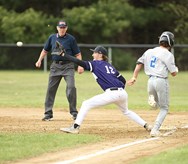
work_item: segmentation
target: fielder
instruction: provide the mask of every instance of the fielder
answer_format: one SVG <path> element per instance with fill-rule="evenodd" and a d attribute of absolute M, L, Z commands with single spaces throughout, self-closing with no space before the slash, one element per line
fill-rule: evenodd
<path fill-rule="evenodd" d="M 154 127 L 152 129 L 149 136 L 154 137 L 162 135 L 159 131 L 159 130 L 168 112 L 169 104 L 169 87 L 168 76 L 168 72 L 170 72 L 172 76 L 176 76 L 178 72 L 178 68 L 175 66 L 175 62 L 174 55 L 170 52 L 174 44 L 174 34 L 168 31 L 164 31 L 161 35 L 159 39 L 159 47 L 156 47 L 152 49 L 148 49 L 137 61 L 137 64 L 134 71 L 133 76 L 128 82 L 128 85 L 133 85 L 136 81 L 138 74 L 144 64 L 144 68 L 145 74 L 149 77 L 148 81 L 148 85 L 147 88 L 149 97 L 148 100 L 149 105 L 150 105 L 154 108 L 160 108 L 160 111 L 155 121 Z"/>
<path fill-rule="evenodd" d="M 86 70 L 91 71 L 93 75 L 97 82 L 104 91 L 104 93 L 95 96 L 83 102 L 80 110 L 74 123 L 71 127 L 65 128 L 61 128 L 60 130 L 68 133 L 72 133 L 76 134 L 79 133 L 79 129 L 87 113 L 90 109 L 109 104 L 113 103 L 117 105 L 119 107 L 123 114 L 143 127 L 150 132 L 151 128 L 152 127 L 148 125 L 147 122 L 142 119 L 142 118 L 132 111 L 131 112 L 128 108 L 128 95 L 126 91 L 124 90 L 126 82 L 125 78 L 109 63 L 107 61 L 107 51 L 104 47 L 100 46 L 98 46 L 93 50 L 93 61 L 83 61 L 75 58 L 75 57 L 65 54 L 67 53 L 62 53 L 65 58 L 66 56 L 67 60 L 69 60 L 79 65 L 85 69 Z"/>

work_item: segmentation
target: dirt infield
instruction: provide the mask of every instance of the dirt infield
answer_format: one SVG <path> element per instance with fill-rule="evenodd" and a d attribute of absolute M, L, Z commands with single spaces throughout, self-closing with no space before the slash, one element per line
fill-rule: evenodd
<path fill-rule="evenodd" d="M 99 135 L 104 138 L 105 138 L 105 142 L 79 147 L 72 149 L 67 149 L 66 151 L 51 153 L 47 153 L 38 157 L 20 161 L 17 163 L 33 163 L 37 164 L 46 163 L 44 164 L 68 160 L 82 156 L 94 153 L 120 145 L 137 141 L 145 139 L 149 139 L 149 132 L 145 131 L 145 129 L 141 127 L 124 116 L 122 114 L 119 110 L 105 110 L 94 109 L 89 112 L 84 121 L 80 129 L 80 133 L 85 134 L 92 134 Z M 46 122 L 40 121 L 43 116 L 43 109 L 15 109 L 7 108 L 5 109 L 0 109 L 0 131 L 3 132 L 37 132 L 46 131 L 55 132 L 59 131 L 59 127 L 67 127 L 73 122 L 71 118 L 69 113 L 58 109 L 54 109 L 54 121 Z M 100 155 L 83 160 L 75 162 L 77 164 L 94 164 L 98 163 L 119 164 L 130 163 L 136 160 L 145 156 L 149 156 L 171 148 L 188 144 L 188 128 L 184 129 L 177 129 L 172 135 L 165 137 L 160 137 L 159 139 L 135 145 L 120 149 L 119 150 Z M 175 126 L 179 128 L 188 125 L 188 117 L 187 119 L 188 112 L 170 112 L 167 117 L 162 128 L 165 129 L 170 129 Z M 158 111 L 147 110 L 145 111 L 138 111 L 137 113 L 152 125 L 154 121 L 158 112 Z M 169 130 L 162 130 L 163 134 Z"/>

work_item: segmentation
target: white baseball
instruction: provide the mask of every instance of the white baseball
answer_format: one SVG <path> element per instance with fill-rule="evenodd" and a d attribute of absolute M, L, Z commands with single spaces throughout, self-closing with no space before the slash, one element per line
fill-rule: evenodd
<path fill-rule="evenodd" d="M 15 44 L 19 47 L 21 47 L 23 44 L 23 42 L 19 41 Z"/>

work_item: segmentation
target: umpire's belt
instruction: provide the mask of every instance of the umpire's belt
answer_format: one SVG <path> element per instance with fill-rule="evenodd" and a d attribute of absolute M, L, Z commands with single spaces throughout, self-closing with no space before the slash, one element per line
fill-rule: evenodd
<path fill-rule="evenodd" d="M 70 61 L 54 61 L 54 63 L 59 64 L 61 65 L 70 63 Z"/>
<path fill-rule="evenodd" d="M 154 78 L 158 78 L 167 79 L 169 77 L 163 77 L 151 75 L 149 75 L 149 78 L 154 77 Z"/>
<path fill-rule="evenodd" d="M 111 88 L 109 88 L 104 91 L 112 91 L 123 90 L 123 88 L 113 87 Z"/>

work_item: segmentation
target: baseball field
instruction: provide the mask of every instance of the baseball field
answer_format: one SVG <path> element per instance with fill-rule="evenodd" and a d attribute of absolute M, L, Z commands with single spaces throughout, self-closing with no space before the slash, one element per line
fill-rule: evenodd
<path fill-rule="evenodd" d="M 68 109 L 68 103 L 65 94 L 65 83 L 63 79 L 59 87 L 56 97 L 54 108 L 54 120 L 46 122 L 41 121 L 44 111 L 44 102 L 48 79 L 48 73 L 36 70 L 37 71 L 0 71 L 0 159 L 0 163 L 32 163 L 46 163 L 57 163 L 94 164 L 98 163 L 119 164 L 137 163 L 142 164 L 164 164 L 168 163 L 175 164 L 179 163 L 184 164 L 188 163 L 188 157 L 187 159 L 188 149 L 188 90 L 187 83 L 188 79 L 187 72 L 181 72 L 175 77 L 169 77 L 170 87 L 170 109 L 162 127 L 161 132 L 166 136 L 155 138 L 150 138 L 149 133 L 143 128 L 131 121 L 120 112 L 114 104 L 91 110 L 86 117 L 80 129 L 80 134 L 76 135 L 61 133 L 58 128 L 70 126 L 73 122 Z M 127 86 L 126 89 L 129 95 L 129 108 L 137 113 L 149 123 L 153 124 L 159 110 L 151 110 L 147 103 L 147 78 L 143 72 L 139 76 L 135 86 Z M 76 73 L 77 98 L 78 110 L 80 108 L 82 101 L 102 92 L 89 71 L 81 75 Z M 121 72 L 127 80 L 131 78 L 132 72 Z"/>

